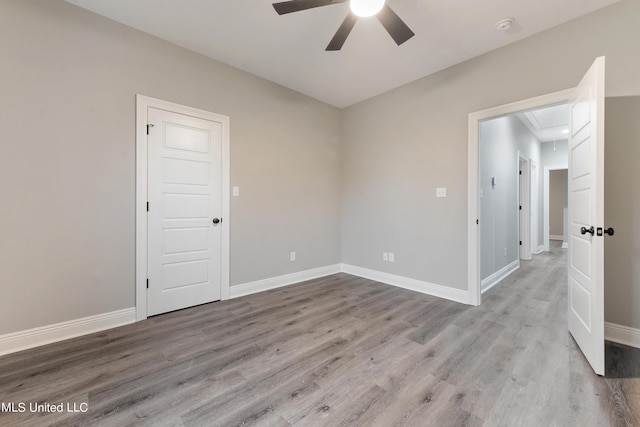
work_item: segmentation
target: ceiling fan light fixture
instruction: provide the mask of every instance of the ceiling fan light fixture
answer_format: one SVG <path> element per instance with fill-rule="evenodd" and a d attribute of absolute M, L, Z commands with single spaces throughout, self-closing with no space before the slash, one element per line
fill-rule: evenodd
<path fill-rule="evenodd" d="M 385 0 L 350 0 L 350 7 L 352 12 L 359 17 L 368 17 L 373 16 L 379 12 L 383 7 L 385 3 Z"/>

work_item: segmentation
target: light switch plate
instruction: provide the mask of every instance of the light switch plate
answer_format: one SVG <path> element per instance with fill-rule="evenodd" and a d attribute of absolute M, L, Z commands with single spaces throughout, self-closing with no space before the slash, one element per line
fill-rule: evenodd
<path fill-rule="evenodd" d="M 234 197 L 238 197 L 239 195 L 239 188 L 238 186 L 234 186 L 232 189 L 232 193 Z"/>
<path fill-rule="evenodd" d="M 446 187 L 439 187 L 437 188 L 436 189 L 436 197 L 441 198 L 445 197 L 447 196 L 446 189 L 447 191 Z"/>

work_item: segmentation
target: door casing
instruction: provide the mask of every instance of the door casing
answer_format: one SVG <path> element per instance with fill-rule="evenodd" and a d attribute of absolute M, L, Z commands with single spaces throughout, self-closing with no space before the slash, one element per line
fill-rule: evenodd
<path fill-rule="evenodd" d="M 222 216 L 225 224 L 221 231 L 221 300 L 229 299 L 229 268 L 230 204 L 229 185 L 230 181 L 229 130 L 229 117 L 194 108 L 138 94 L 136 98 L 136 273 L 135 277 L 136 289 L 136 321 L 147 319 L 147 297 L 148 259 L 147 246 L 148 232 L 147 203 L 148 199 L 147 186 L 147 175 L 148 171 L 147 158 L 147 138 L 148 108 L 150 107 L 223 123 L 221 179 Z"/>
<path fill-rule="evenodd" d="M 497 118 L 518 112 L 558 104 L 566 103 L 573 97 L 575 88 L 564 90 L 476 112 L 469 114 L 468 125 L 468 235 L 468 277 L 469 305 L 481 305 L 480 254 L 480 243 L 478 222 L 482 220 L 480 216 L 479 181 L 479 126 L 481 121 Z"/>
<path fill-rule="evenodd" d="M 530 208 L 531 219 L 530 242 L 530 254 L 537 254 L 540 252 L 539 247 L 539 241 L 538 237 L 539 233 L 539 223 L 538 225 L 539 217 L 539 173 L 538 164 L 534 161 L 530 160 L 531 205 Z"/>

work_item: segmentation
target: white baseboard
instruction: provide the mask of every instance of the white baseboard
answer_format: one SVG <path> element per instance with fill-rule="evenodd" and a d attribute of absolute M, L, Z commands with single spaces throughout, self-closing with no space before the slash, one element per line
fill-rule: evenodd
<path fill-rule="evenodd" d="M 233 286 L 230 286 L 230 298 L 235 298 L 285 286 L 309 280 L 334 274 L 341 272 L 341 264 L 336 264 L 328 266 L 307 270 L 289 274 L 242 284 Z"/>
<path fill-rule="evenodd" d="M 347 264 L 342 264 L 342 271 L 349 274 L 373 280 L 394 286 L 446 299 L 465 304 L 470 304 L 470 295 L 468 290 L 461 290 L 418 280 L 369 269 L 359 267 Z"/>
<path fill-rule="evenodd" d="M 516 260 L 481 281 L 481 294 L 487 291 L 518 269 L 520 267 L 520 263 L 518 259 Z"/>
<path fill-rule="evenodd" d="M 564 241 L 563 242 L 561 248 L 564 249 L 568 249 L 569 245 L 568 242 Z"/>
<path fill-rule="evenodd" d="M 536 252 L 533 253 L 536 254 L 536 255 L 542 253 L 544 250 L 544 245 L 539 245 L 536 251 Z"/>
<path fill-rule="evenodd" d="M 549 235 L 549 239 L 552 240 L 559 240 L 561 241 L 565 238 L 561 235 Z"/>
<path fill-rule="evenodd" d="M 230 287 L 230 298 L 235 298 L 297 283 L 342 272 L 373 280 L 390 285 L 465 304 L 471 304 L 469 291 L 457 289 L 392 274 L 346 264 L 336 264 L 327 266 L 237 285 Z M 12 333 L 0 336 L 0 355 L 7 354 L 100 331 L 133 323 L 136 321 L 136 308 L 131 308 L 102 314 Z M 634 339 L 640 341 L 640 332 L 635 332 Z M 632 340 L 622 341 L 610 340 L 629 345 Z"/>
<path fill-rule="evenodd" d="M 8 354 L 27 349 L 88 334 L 136 322 L 136 312 L 135 307 L 102 314 L 40 327 L 8 334 L 0 336 L 0 355 Z"/>
<path fill-rule="evenodd" d="M 605 338 L 606 340 L 633 347 L 640 348 L 640 329 L 637 329 L 629 327 L 608 322 L 605 322 Z"/>

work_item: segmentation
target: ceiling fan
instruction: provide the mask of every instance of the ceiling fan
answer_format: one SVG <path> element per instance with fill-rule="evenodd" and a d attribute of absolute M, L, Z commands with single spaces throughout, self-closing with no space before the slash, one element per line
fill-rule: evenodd
<path fill-rule="evenodd" d="M 344 20 L 329 43 L 325 50 L 328 51 L 336 51 L 340 50 L 354 26 L 359 17 L 375 16 L 398 45 L 403 43 L 415 35 L 413 32 L 391 8 L 385 4 L 385 0 L 290 0 L 272 4 L 278 15 L 286 14 L 328 5 L 350 2 L 351 11 Z"/>

